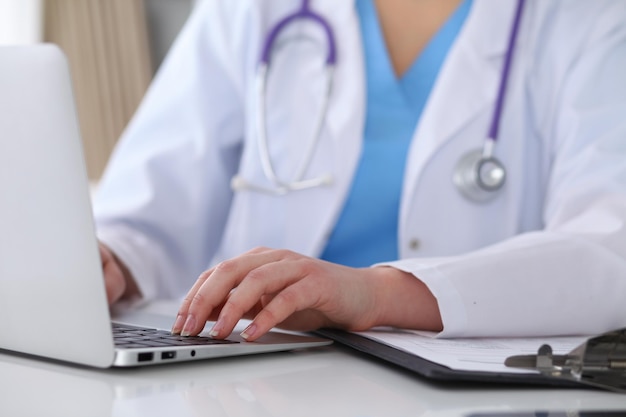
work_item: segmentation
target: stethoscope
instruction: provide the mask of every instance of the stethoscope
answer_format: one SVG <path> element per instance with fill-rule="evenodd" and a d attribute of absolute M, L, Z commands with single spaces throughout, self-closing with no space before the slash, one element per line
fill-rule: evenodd
<path fill-rule="evenodd" d="M 231 180 L 231 186 L 234 191 L 250 190 L 275 195 L 283 195 L 290 192 L 328 185 L 333 182 L 332 176 L 328 174 L 311 178 L 304 177 L 320 138 L 322 129 L 328 110 L 329 100 L 331 95 L 336 64 L 336 41 L 331 27 L 326 19 L 311 10 L 309 0 L 302 0 L 300 8 L 277 23 L 269 32 L 264 43 L 256 77 L 257 114 L 256 123 L 258 145 L 263 173 L 270 182 L 270 186 L 255 184 L 238 175 Z M 266 123 L 266 101 L 267 83 L 273 46 L 282 29 L 297 20 L 308 20 L 321 26 L 327 38 L 328 52 L 325 64 L 326 79 L 320 113 L 316 122 L 313 136 L 309 142 L 304 155 L 292 180 L 281 179 L 277 174 L 270 156 Z M 485 202 L 491 200 L 503 186 L 506 180 L 506 170 L 504 164 L 494 156 L 494 148 L 498 137 L 500 121 L 506 95 L 507 84 L 525 0 L 518 0 L 498 90 L 497 98 L 488 133 L 481 149 L 472 150 L 461 157 L 453 172 L 453 182 L 464 197 L 475 202 Z"/>

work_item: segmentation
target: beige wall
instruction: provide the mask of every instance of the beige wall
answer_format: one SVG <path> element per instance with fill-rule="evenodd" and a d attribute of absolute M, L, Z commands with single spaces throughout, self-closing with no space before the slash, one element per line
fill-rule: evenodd
<path fill-rule="evenodd" d="M 89 176 L 92 181 L 98 180 L 117 141 L 141 101 L 157 67 L 188 15 L 191 7 L 191 0 L 45 0 L 43 9 L 44 21 L 43 39 L 58 44 L 65 52 L 70 62 Z"/>
<path fill-rule="evenodd" d="M 57 44 L 64 50 L 69 59 L 89 175 L 91 179 L 98 179 L 117 139 L 133 114 L 151 79 L 152 73 L 143 5 L 143 0 L 46 0 L 44 4 L 44 39 Z"/>

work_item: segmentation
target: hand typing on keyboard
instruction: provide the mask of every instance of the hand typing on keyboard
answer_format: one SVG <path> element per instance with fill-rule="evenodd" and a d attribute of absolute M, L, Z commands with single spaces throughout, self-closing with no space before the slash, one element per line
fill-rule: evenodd
<path fill-rule="evenodd" d="M 352 268 L 304 256 L 290 251 L 258 248 L 220 264 L 202 273 L 186 297 L 179 310 L 171 333 L 185 335 L 196 335 L 202 331 L 207 320 L 217 320 L 209 333 L 216 338 L 227 338 L 241 318 L 250 318 L 253 322 L 240 334 L 247 340 L 255 340 L 275 326 L 304 331 L 325 327 L 336 327 L 351 330 L 365 330 L 374 326 L 383 325 L 433 330 L 440 330 L 442 325 L 435 299 L 422 282 L 412 275 L 390 267 Z"/>

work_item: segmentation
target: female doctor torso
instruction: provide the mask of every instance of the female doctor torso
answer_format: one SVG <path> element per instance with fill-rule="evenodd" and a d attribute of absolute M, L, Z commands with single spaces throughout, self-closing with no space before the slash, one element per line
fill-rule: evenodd
<path fill-rule="evenodd" d="M 516 2 L 512 0 L 476 0 L 440 71 L 409 147 L 399 210 L 398 245 L 399 259 L 388 264 L 417 276 L 437 299 L 445 336 L 528 335 L 591 333 L 626 325 L 626 306 L 620 296 L 626 293 L 626 116 L 626 3 L 611 1 L 527 1 L 519 31 L 495 155 L 507 168 L 506 185 L 489 202 L 477 203 L 464 198 L 452 183 L 454 168 L 467 151 L 481 148 L 491 121 Z M 95 207 L 99 236 L 131 270 L 145 298 L 182 296 L 205 268 L 258 246 L 285 248 L 310 256 L 320 256 L 341 212 L 360 158 L 365 112 L 365 77 L 359 24 L 352 1 L 315 0 L 311 6 L 330 23 L 336 35 L 338 60 L 328 112 L 304 177 L 331 176 L 332 184 L 278 196 L 249 190 L 232 192 L 231 181 L 236 175 L 264 187 L 273 186 L 263 171 L 258 140 L 258 103 L 253 81 L 267 31 L 298 5 L 293 0 L 256 1 L 202 1 L 184 29 L 116 151 L 102 181 Z M 321 107 L 325 34 L 313 25 L 293 24 L 285 35 L 315 40 L 288 42 L 276 48 L 266 96 L 268 149 L 277 176 L 290 179 L 297 170 Z"/>

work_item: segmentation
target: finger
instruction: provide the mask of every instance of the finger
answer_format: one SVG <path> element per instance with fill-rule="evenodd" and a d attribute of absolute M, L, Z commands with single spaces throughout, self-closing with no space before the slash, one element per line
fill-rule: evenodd
<path fill-rule="evenodd" d="M 195 299 L 196 304 L 201 301 L 197 295 L 200 290 L 211 277 L 217 285 L 217 280 L 212 276 L 216 270 L 230 275 L 241 275 L 242 271 L 238 271 L 237 265 L 232 259 L 221 263 L 214 267 L 202 273 L 196 281 L 185 297 L 180 307 L 174 324 L 171 331 L 175 334 L 181 333 L 189 315 L 189 310 Z M 227 282 L 223 282 L 221 290 L 219 287 L 213 290 L 216 296 L 225 293 L 227 294 L 220 298 L 224 300 L 227 298 L 229 293 L 232 288 L 228 288 Z M 214 310 L 219 311 L 225 300 L 216 305 L 211 307 L 206 319 L 216 318 L 218 314 L 210 314 Z"/>
<path fill-rule="evenodd" d="M 219 306 L 215 307 L 207 318 L 207 321 L 217 321 L 222 310 L 227 301 L 230 293 L 226 300 L 223 301 Z M 248 319 L 253 319 L 263 307 L 263 299 L 258 304 L 254 306 L 244 314 L 243 318 Z M 265 303 L 269 302 L 269 298 Z"/>
<path fill-rule="evenodd" d="M 194 295 L 196 294 L 199 289 L 204 283 L 211 275 L 216 268 L 217 267 L 213 267 L 201 273 L 199 277 L 196 281 L 192 287 L 188 292 L 179 309 L 179 314 L 186 315 Z M 263 252 L 269 249 L 262 247 L 257 247 L 245 253 L 250 254 Z M 225 267 L 222 264 L 221 267 Z"/>
<path fill-rule="evenodd" d="M 171 332 L 175 334 L 180 334 L 187 319 L 189 309 L 195 296 L 199 290 L 214 272 L 216 268 L 227 269 L 231 267 L 225 264 L 231 261 L 226 261 L 216 267 L 211 268 L 202 273 L 188 292 L 180 306 L 173 326 Z M 245 253 L 244 255 L 251 254 L 261 253 L 269 251 L 270 249 L 263 247 L 257 247 Z"/>
<path fill-rule="evenodd" d="M 200 274 L 200 275 L 192 287 L 188 292 L 183 300 L 179 309 L 174 323 L 171 330 L 171 333 L 176 334 L 180 334 L 182 330 L 188 315 L 188 311 L 192 301 L 195 295 L 201 287 L 206 282 L 213 272 L 215 268 L 210 268 L 212 269 L 207 270 Z"/>
<path fill-rule="evenodd" d="M 274 327 L 284 322 L 297 312 L 309 309 L 315 306 L 318 302 L 318 298 L 313 289 L 303 279 L 286 288 L 275 296 L 257 315 L 252 322 L 241 334 L 243 338 L 249 341 L 253 341 L 264 335 Z M 320 314 L 314 314 L 309 316 L 319 319 Z M 318 326 L 308 325 L 312 328 Z"/>
<path fill-rule="evenodd" d="M 203 329 L 207 319 L 213 310 L 227 299 L 232 290 L 238 287 L 242 280 L 247 276 L 249 272 L 265 264 L 270 263 L 289 255 L 287 251 L 258 250 L 249 252 L 236 258 L 220 263 L 207 276 L 199 278 L 199 282 L 186 298 L 187 308 L 180 311 L 174 327 L 183 321 L 181 335 L 196 335 Z"/>
<path fill-rule="evenodd" d="M 220 313 L 217 321 L 211 330 L 211 337 L 222 338 L 228 336 L 232 331 L 239 320 L 261 303 L 264 296 L 283 293 L 286 288 L 292 285 L 303 277 L 302 261 L 280 261 L 264 265 L 250 272 L 241 283 L 225 304 Z M 259 311 L 258 307 L 255 311 Z"/>

